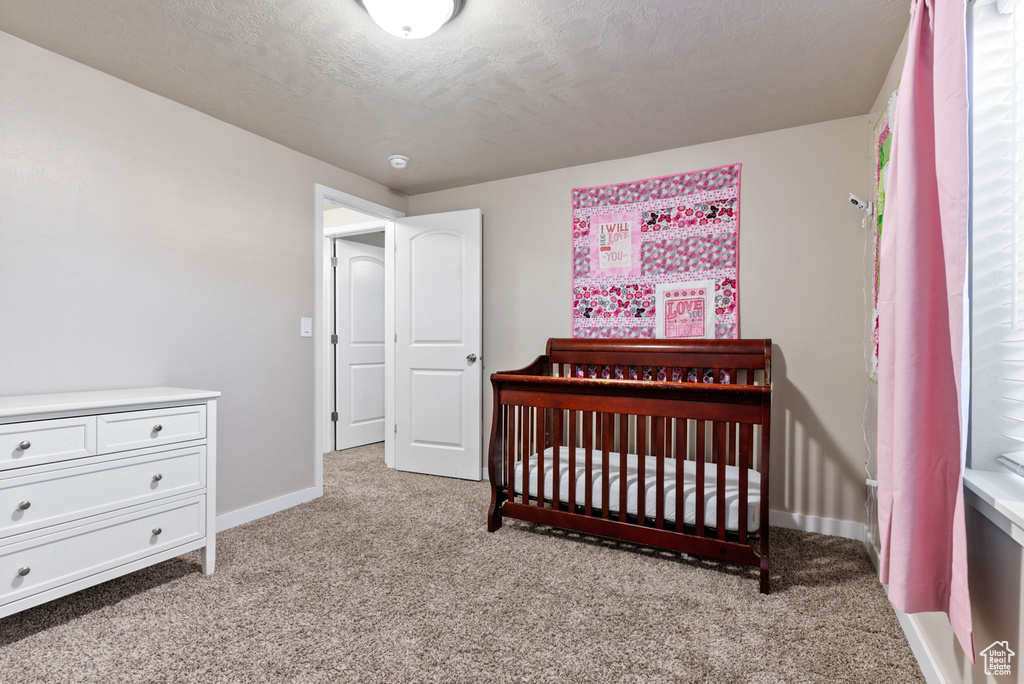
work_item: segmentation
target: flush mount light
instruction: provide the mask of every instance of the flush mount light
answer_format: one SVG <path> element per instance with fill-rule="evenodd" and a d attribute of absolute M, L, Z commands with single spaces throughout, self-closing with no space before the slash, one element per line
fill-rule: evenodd
<path fill-rule="evenodd" d="M 388 158 L 389 163 L 396 169 L 405 169 L 409 162 L 409 158 L 404 155 L 390 155 Z"/>
<path fill-rule="evenodd" d="M 367 11 L 376 24 L 389 33 L 402 38 L 413 39 L 421 38 L 431 35 L 456 15 L 462 7 L 464 0 L 357 0 Z"/>

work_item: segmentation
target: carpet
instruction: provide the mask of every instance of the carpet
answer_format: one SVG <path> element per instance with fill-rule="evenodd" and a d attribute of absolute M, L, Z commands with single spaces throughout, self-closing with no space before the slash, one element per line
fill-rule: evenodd
<path fill-rule="evenodd" d="M 861 542 L 782 529 L 772 531 L 772 595 L 760 596 L 754 569 L 509 521 L 494 535 L 484 530 L 489 485 L 393 471 L 384 467 L 381 444 L 326 455 L 325 497 L 219 534 L 217 572 L 208 578 L 200 573 L 198 551 L 0 620 L 0 680 L 14 682 L 357 682 L 362 683 L 503 682 L 901 682 L 924 681 Z"/>

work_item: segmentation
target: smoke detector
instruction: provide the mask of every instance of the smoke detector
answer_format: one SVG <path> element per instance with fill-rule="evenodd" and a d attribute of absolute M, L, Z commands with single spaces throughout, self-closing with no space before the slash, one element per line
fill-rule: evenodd
<path fill-rule="evenodd" d="M 391 155 L 387 158 L 391 166 L 396 169 L 405 169 L 409 162 L 409 158 L 404 155 Z"/>

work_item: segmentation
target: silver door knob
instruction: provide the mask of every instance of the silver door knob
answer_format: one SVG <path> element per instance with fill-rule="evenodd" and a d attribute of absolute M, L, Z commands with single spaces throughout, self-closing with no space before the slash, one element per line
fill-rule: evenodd
<path fill-rule="evenodd" d="M 478 358 L 476 354 L 472 353 L 468 355 L 467 355 L 466 359 L 468 363 L 468 365 L 472 365 L 476 362 Z"/>
<path fill-rule="evenodd" d="M 20 442 L 19 446 L 18 447 L 21 451 L 28 450 L 31 446 L 31 442 L 27 440 Z"/>
<path fill-rule="evenodd" d="M 18 575 L 22 577 L 27 576 L 30 572 L 31 571 L 30 567 L 26 566 L 19 568 L 18 573 Z"/>
<path fill-rule="evenodd" d="M 28 510 L 31 506 L 31 502 L 26 500 L 19 503 L 18 508 L 20 510 L 25 511 L 23 510 Z"/>
<path fill-rule="evenodd" d="M 157 432 L 158 433 L 163 430 L 163 426 L 160 424 L 156 424 L 153 428 L 153 432 Z"/>
<path fill-rule="evenodd" d="M 152 533 L 155 536 L 159 536 L 162 532 L 162 528 L 158 527 L 157 528 L 153 528 Z"/>
<path fill-rule="evenodd" d="M 158 473 L 154 475 L 153 475 L 152 479 L 154 482 L 158 482 L 162 480 L 163 478 L 162 474 Z"/>

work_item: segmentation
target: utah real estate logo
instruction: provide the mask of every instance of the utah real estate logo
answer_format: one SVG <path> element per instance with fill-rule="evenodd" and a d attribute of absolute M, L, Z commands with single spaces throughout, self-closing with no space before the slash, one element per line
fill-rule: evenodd
<path fill-rule="evenodd" d="M 985 660 L 984 674 L 998 676 L 1012 674 L 1012 666 L 1011 659 L 1016 655 L 1009 647 L 1007 641 L 996 641 L 980 652 L 980 654 Z"/>

